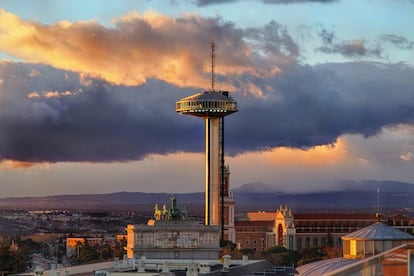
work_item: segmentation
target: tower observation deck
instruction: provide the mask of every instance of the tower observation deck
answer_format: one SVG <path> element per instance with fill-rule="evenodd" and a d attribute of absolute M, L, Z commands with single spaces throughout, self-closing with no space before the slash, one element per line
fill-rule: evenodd
<path fill-rule="evenodd" d="M 237 107 L 237 103 L 230 97 L 227 91 L 207 91 L 199 93 L 186 97 L 180 100 L 176 104 L 176 112 L 187 115 L 191 115 L 204 118 L 214 118 L 223 117 L 238 111 Z"/>

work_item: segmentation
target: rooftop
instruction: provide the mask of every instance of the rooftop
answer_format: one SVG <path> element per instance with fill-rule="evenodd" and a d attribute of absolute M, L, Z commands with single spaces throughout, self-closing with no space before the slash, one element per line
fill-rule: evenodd
<path fill-rule="evenodd" d="M 235 221 L 235 226 L 256 226 L 254 227 L 261 226 L 272 226 L 274 225 L 274 221 L 264 220 L 256 220 L 252 221 Z"/>
<path fill-rule="evenodd" d="M 343 239 L 356 239 L 377 240 L 414 240 L 414 236 L 406 233 L 387 225 L 380 222 L 376 223 L 368 226 L 356 231 L 344 236 Z"/>
<path fill-rule="evenodd" d="M 325 220 L 329 219 L 330 220 L 354 220 L 352 221 L 359 220 L 377 220 L 377 218 L 375 214 L 366 214 L 344 213 L 331 213 L 327 214 L 321 213 L 299 213 L 294 215 L 295 220 Z"/>
<path fill-rule="evenodd" d="M 334 258 L 336 259 L 328 259 L 314 262 L 306 264 L 297 268 L 297 270 L 301 276 L 317 276 L 322 275 L 326 273 L 336 271 L 336 270 L 347 266 L 351 264 L 355 263 L 360 260 L 352 259 Z"/>

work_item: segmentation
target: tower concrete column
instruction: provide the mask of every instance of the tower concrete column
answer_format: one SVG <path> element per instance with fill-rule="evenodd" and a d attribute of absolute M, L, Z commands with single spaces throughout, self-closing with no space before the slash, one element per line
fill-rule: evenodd
<path fill-rule="evenodd" d="M 220 133 L 219 128 L 220 118 L 206 118 L 206 132 L 206 174 L 205 189 L 206 193 L 205 204 L 205 225 L 219 225 L 219 218 L 220 174 L 219 170 L 220 168 L 220 152 L 219 135 Z"/>

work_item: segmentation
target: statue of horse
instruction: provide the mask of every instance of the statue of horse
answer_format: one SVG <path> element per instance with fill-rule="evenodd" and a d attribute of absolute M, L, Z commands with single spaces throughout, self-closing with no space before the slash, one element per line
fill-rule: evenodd
<path fill-rule="evenodd" d="M 161 210 L 159 209 L 159 205 L 157 204 L 155 204 L 154 209 L 154 216 L 155 220 L 161 220 Z"/>
<path fill-rule="evenodd" d="M 187 212 L 185 205 L 184 208 L 180 211 L 181 219 L 182 220 L 186 220 L 188 215 L 188 210 Z"/>
<path fill-rule="evenodd" d="M 170 219 L 170 211 L 168 209 L 166 204 L 163 204 L 161 214 L 162 220 L 167 221 L 171 220 Z"/>

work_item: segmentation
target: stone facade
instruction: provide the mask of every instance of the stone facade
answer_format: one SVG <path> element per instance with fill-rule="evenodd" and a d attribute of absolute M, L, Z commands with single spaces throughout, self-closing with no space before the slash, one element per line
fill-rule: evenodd
<path fill-rule="evenodd" d="M 246 240 L 253 236 L 257 243 L 257 237 L 252 235 L 246 235 L 246 227 L 237 227 L 241 224 L 251 225 L 252 231 L 261 232 L 261 239 L 267 240 L 265 249 L 274 246 L 282 246 L 289 249 L 298 250 L 317 247 L 319 248 L 327 246 L 338 247 L 342 246 L 341 237 L 347 234 L 372 224 L 378 221 L 378 217 L 374 214 L 362 214 L 340 213 L 332 214 L 310 213 L 305 213 L 293 214 L 291 210 L 288 206 L 281 206 L 274 212 L 265 212 L 263 211 L 247 213 L 248 222 L 236 222 L 236 239 L 238 244 L 240 243 L 242 248 L 259 248 L 254 245 L 254 240 Z M 269 240 L 271 237 L 269 231 L 260 231 L 265 227 L 269 227 L 269 221 L 272 225 L 271 233 L 273 237 L 273 241 Z M 407 224 L 405 219 L 403 223 Z"/>
<path fill-rule="evenodd" d="M 130 225 L 126 228 L 128 237 L 126 251 L 129 258 L 140 258 L 143 256 L 150 259 L 154 258 L 161 259 L 219 259 L 221 250 L 220 243 L 219 230 L 217 226 L 211 226 L 201 225 L 197 222 L 193 221 L 157 221 L 152 225 Z"/>
<path fill-rule="evenodd" d="M 230 170 L 228 165 L 224 167 L 223 195 L 224 197 L 224 240 L 228 240 L 234 243 L 236 242 L 235 225 L 234 217 L 235 209 L 235 201 L 233 197 L 233 193 L 230 190 Z M 221 222 L 221 211 L 219 214 L 220 224 Z M 220 201 L 219 206 L 221 210 L 222 205 Z"/>

